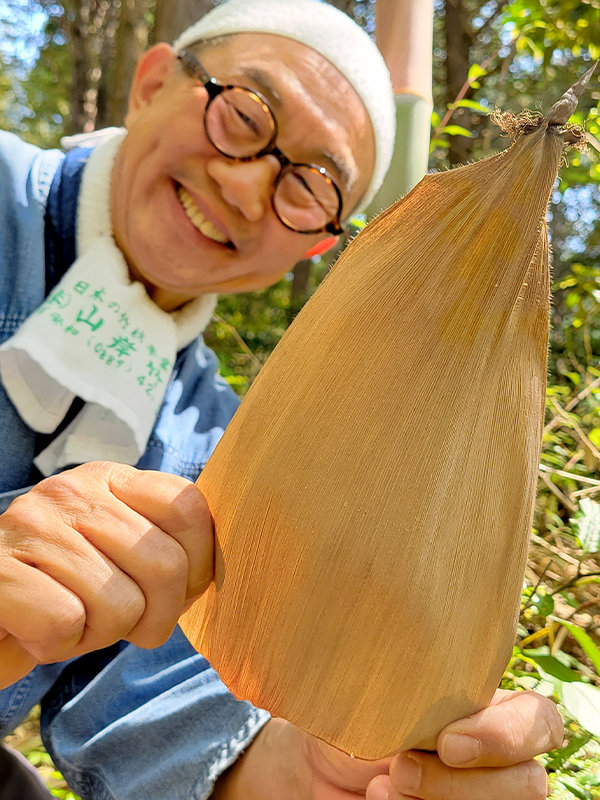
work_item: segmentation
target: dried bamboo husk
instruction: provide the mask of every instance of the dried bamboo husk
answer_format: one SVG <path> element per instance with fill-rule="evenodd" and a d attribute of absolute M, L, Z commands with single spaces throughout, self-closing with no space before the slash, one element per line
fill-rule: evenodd
<path fill-rule="evenodd" d="M 278 345 L 249 392 L 198 481 L 214 515 L 218 547 L 215 583 L 181 620 L 186 636 L 210 660 L 232 691 L 347 752 L 372 760 L 409 747 L 433 749 L 441 727 L 488 704 L 511 654 L 526 558 L 540 452 L 546 378 L 549 317 L 549 274 L 545 211 L 566 143 L 583 135 L 562 126 L 574 108 L 563 105 L 568 93 L 546 115 L 496 116 L 518 138 L 506 151 L 478 163 L 426 177 L 412 192 L 368 226 L 346 251 Z"/>

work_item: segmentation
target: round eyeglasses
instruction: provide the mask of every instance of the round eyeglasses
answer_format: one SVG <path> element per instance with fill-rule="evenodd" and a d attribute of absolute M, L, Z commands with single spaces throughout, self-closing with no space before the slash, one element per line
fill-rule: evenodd
<path fill-rule="evenodd" d="M 275 146 L 278 129 L 275 116 L 266 99 L 257 91 L 241 86 L 220 84 L 206 72 L 197 57 L 190 50 L 185 50 L 177 56 L 185 72 L 202 83 L 209 96 L 204 113 L 204 125 L 207 137 L 217 151 L 228 158 L 244 161 L 255 160 L 267 155 L 275 155 L 281 167 L 272 189 L 272 207 L 283 225 L 296 232 L 308 234 L 327 232 L 336 235 L 343 232 L 340 222 L 342 203 L 341 193 L 334 180 L 322 166 L 304 163 L 294 163 Z"/>

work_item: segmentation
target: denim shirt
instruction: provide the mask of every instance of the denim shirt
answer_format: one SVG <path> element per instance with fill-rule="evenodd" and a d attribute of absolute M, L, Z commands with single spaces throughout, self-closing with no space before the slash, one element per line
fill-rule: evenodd
<path fill-rule="evenodd" d="M 76 256 L 75 236 L 78 194 L 82 171 L 90 151 L 79 149 L 64 155 L 58 151 L 42 151 L 7 133 L 0 133 L 0 344 L 12 335 L 57 283 Z M 200 337 L 178 354 L 154 428 L 137 467 L 170 472 L 195 480 L 202 469 L 237 407 L 239 399 L 217 372 L 217 358 Z M 36 434 L 24 424 L 0 385 L 0 433 L 3 444 L 3 467 L 0 473 L 0 511 L 4 511 L 10 499 L 32 483 L 32 462 L 36 449 Z"/>
<path fill-rule="evenodd" d="M 267 712 L 235 699 L 203 656 L 195 652 L 178 627 L 163 646 L 146 651 L 124 642 L 62 664 L 40 665 L 15 684 L 0 692 L 0 738 L 14 730 L 36 703 L 42 703 L 41 730 L 45 746 L 70 785 L 85 800 L 205 800 L 219 775 L 236 760 L 269 718 Z M 42 301 L 74 259 L 78 186 L 88 152 L 80 150 L 64 155 L 57 151 L 44 152 L 0 131 L 0 343 L 12 335 Z M 217 359 L 200 338 L 179 353 L 152 433 L 138 467 L 172 472 L 195 480 L 238 405 L 238 398 L 216 372 Z M 35 479 L 31 462 L 40 444 L 35 433 L 22 422 L 0 384 L 0 432 L 3 448 L 0 476 L 0 512 Z"/>

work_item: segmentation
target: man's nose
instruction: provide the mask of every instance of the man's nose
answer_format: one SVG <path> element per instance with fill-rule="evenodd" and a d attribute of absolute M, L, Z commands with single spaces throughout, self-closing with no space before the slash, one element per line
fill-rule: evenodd
<path fill-rule="evenodd" d="M 245 162 L 237 161 L 223 157 L 214 157 L 207 162 L 207 173 L 219 186 L 222 197 L 227 203 L 236 207 L 249 222 L 257 222 L 261 220 L 266 212 L 271 206 L 271 198 L 275 181 L 280 169 L 279 161 L 273 156 L 269 155 L 253 161 Z"/>

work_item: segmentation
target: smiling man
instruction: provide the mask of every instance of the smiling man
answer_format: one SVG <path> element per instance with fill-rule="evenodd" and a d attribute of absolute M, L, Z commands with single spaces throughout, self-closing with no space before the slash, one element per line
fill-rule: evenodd
<path fill-rule="evenodd" d="M 152 298 L 166 310 L 204 293 L 256 290 L 278 280 L 309 248 L 322 240 L 327 226 L 340 233 L 339 222 L 353 211 L 366 191 L 374 168 L 375 146 L 369 114 L 354 89 L 333 64 L 306 45 L 294 40 L 253 33 L 222 37 L 197 49 L 202 61 L 184 48 L 179 64 L 172 49 L 162 44 L 150 51 L 139 64 L 127 121 L 128 133 L 115 162 L 112 198 L 115 238 L 136 275 L 148 286 Z M 217 80 L 237 87 L 214 96 L 205 109 L 207 91 Z M 185 118 L 185 125 L 173 127 L 173 118 Z M 269 101 L 270 111 L 259 97 Z"/>
<path fill-rule="evenodd" d="M 0 423 L 4 445 L 0 485 L 0 694 L 0 730 L 6 734 L 41 700 L 44 742 L 74 789 L 84 798 L 130 800 L 215 797 L 224 800 L 347 800 L 360 796 L 372 800 L 538 800 L 546 794 L 545 773 L 532 757 L 558 743 L 562 726 L 552 703 L 531 693 L 500 693 L 488 710 L 451 726 L 439 736 L 438 753 L 414 753 L 372 763 L 351 759 L 231 695 L 203 657 L 195 653 L 175 623 L 181 613 L 210 583 L 213 564 L 213 526 L 204 499 L 193 483 L 236 408 L 238 400 L 216 373 L 216 359 L 199 337 L 213 310 L 216 293 L 246 291 L 271 285 L 308 251 L 330 246 L 350 214 L 373 198 L 389 164 L 394 132 L 392 95 L 386 67 L 369 37 L 339 11 L 313 0 L 230 0 L 183 34 L 173 49 L 160 43 L 143 55 L 134 78 L 126 126 L 93 149 L 43 153 L 7 134 L 0 135 L 0 334 Z M 33 798 L 37 788 L 20 777 L 23 764 L 0 752 L 1 798 Z"/>

